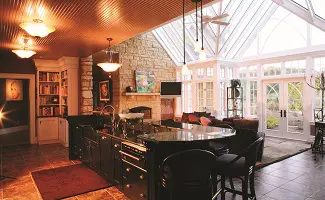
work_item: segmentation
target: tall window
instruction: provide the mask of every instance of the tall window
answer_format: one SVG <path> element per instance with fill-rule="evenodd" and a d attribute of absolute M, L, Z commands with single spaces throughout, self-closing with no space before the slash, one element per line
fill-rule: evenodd
<path fill-rule="evenodd" d="M 325 72 L 325 57 L 321 57 L 319 58 L 315 58 L 314 61 L 314 68 L 317 72 L 322 73 L 320 72 Z M 321 108 L 322 106 L 322 94 L 321 90 L 314 90 L 315 92 L 315 108 Z"/>
<path fill-rule="evenodd" d="M 207 77 L 213 77 L 213 68 L 212 67 L 208 67 L 207 70 Z"/>
<path fill-rule="evenodd" d="M 264 72 L 264 76 L 272 76 L 281 75 L 281 63 L 274 63 L 270 64 L 267 64 L 263 65 Z"/>
<path fill-rule="evenodd" d="M 243 106 L 244 104 L 243 110 L 244 116 L 251 115 L 256 116 L 257 114 L 257 81 L 255 80 L 257 76 L 257 66 L 251 66 L 247 67 L 242 67 L 238 68 L 238 72 L 237 76 L 241 81 L 241 87 L 243 87 L 243 95 L 242 93 L 243 101 Z"/>
<path fill-rule="evenodd" d="M 293 61 L 289 61 L 285 62 L 285 74 L 301 74 L 305 73 L 306 64 L 306 60 L 297 60 Z"/>
<path fill-rule="evenodd" d="M 250 81 L 250 90 L 249 88 L 250 96 L 250 115 L 255 115 L 253 116 L 257 115 L 257 81 Z"/>

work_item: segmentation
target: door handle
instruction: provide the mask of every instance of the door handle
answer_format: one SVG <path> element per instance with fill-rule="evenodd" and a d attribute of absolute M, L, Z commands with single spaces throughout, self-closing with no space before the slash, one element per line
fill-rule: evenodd
<path fill-rule="evenodd" d="M 286 110 L 284 110 L 284 116 L 286 119 Z"/>
<path fill-rule="evenodd" d="M 280 110 L 280 117 L 282 117 L 282 110 Z"/>

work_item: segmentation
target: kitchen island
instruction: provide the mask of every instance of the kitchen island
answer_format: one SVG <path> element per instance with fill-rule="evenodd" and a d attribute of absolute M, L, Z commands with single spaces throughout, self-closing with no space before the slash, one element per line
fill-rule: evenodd
<path fill-rule="evenodd" d="M 226 140 L 235 134 L 233 130 L 229 129 L 210 127 L 204 127 L 196 125 L 190 125 L 186 127 L 177 128 L 173 127 L 169 130 L 164 132 L 149 133 L 150 125 L 138 124 L 130 127 L 125 131 L 107 124 L 103 125 L 100 116 L 91 115 L 89 116 L 74 116 L 68 117 L 70 145 L 69 153 L 70 159 L 78 159 L 102 176 L 108 181 L 112 183 L 127 196 L 131 199 L 145 199 L 156 200 L 160 199 L 159 194 L 160 180 L 159 176 L 161 163 L 165 158 L 173 153 L 184 150 L 197 148 L 202 149 L 209 149 L 209 142 L 219 140 Z"/>

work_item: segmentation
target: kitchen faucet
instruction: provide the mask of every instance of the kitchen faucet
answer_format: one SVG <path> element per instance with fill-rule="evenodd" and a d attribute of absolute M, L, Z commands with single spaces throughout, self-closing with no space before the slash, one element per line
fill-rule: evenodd
<path fill-rule="evenodd" d="M 111 105 L 108 105 L 104 106 L 101 110 L 100 115 L 105 115 L 104 112 L 105 109 L 109 107 L 111 108 L 113 112 L 111 113 L 113 114 L 112 119 L 112 124 L 115 129 L 115 108 Z"/>

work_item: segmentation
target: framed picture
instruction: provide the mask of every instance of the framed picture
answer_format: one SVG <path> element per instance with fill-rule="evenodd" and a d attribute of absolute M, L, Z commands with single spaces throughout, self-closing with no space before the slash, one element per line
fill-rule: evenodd
<path fill-rule="evenodd" d="M 22 80 L 6 79 L 6 101 L 19 101 L 23 100 L 23 82 Z"/>
<path fill-rule="evenodd" d="M 103 81 L 99 82 L 99 91 L 100 101 L 110 101 L 110 96 L 109 85 L 109 81 Z"/>
<path fill-rule="evenodd" d="M 135 71 L 136 90 L 137 92 L 144 93 L 149 93 L 153 92 L 155 85 L 155 76 L 153 71 Z"/>

